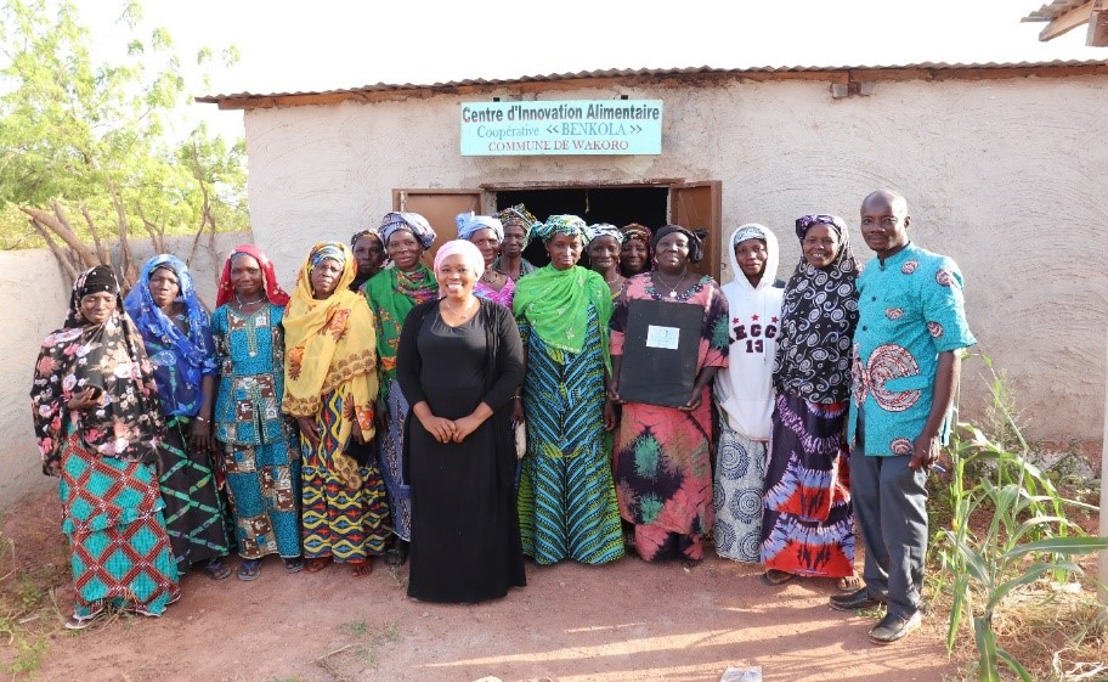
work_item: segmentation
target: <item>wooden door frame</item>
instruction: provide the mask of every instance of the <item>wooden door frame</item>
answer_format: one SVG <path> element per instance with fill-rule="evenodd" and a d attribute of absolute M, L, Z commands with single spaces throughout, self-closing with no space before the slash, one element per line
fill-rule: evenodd
<path fill-rule="evenodd" d="M 709 209 L 709 236 L 704 245 L 704 257 L 708 262 L 708 270 L 718 283 L 721 273 L 722 239 L 722 181 L 716 180 L 688 181 L 682 178 L 657 178 L 631 182 L 609 181 L 542 181 L 482 183 L 473 188 L 393 188 L 392 193 L 393 210 L 403 211 L 407 194 L 471 195 L 478 194 L 480 204 L 488 216 L 496 213 L 495 194 L 504 191 L 514 191 L 599 188 L 603 189 L 636 188 L 649 188 L 664 189 L 668 192 L 667 203 L 667 222 L 675 221 L 679 192 L 684 189 L 708 188 L 711 195 L 711 205 Z"/>
<path fill-rule="evenodd" d="M 703 244 L 703 259 L 708 262 L 708 272 L 716 281 L 720 282 L 722 267 L 722 249 L 723 233 L 722 210 L 722 181 L 716 180 L 674 183 L 669 189 L 670 194 L 668 204 L 670 212 L 668 218 L 671 222 L 680 224 L 691 229 L 703 227 L 699 225 L 688 225 L 681 223 L 676 214 L 679 200 L 677 196 L 682 189 L 708 189 L 710 196 L 709 219 L 706 227 L 709 233 L 707 238 Z"/>

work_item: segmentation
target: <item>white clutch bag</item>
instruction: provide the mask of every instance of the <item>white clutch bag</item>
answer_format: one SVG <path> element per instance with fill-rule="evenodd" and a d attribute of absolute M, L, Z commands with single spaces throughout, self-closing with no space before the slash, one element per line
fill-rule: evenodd
<path fill-rule="evenodd" d="M 514 424 L 514 433 L 516 449 L 517 459 L 522 459 L 526 451 L 527 444 L 526 441 L 526 430 L 524 421 L 521 421 Z"/>

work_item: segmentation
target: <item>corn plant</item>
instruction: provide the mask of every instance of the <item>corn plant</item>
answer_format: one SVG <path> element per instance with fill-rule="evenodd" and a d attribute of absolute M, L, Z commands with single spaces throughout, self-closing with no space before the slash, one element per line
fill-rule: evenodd
<path fill-rule="evenodd" d="M 1066 507 L 1092 509 L 1096 507 L 1062 497 L 1044 472 L 1026 460 L 1023 453 L 1013 452 L 987 438 L 978 428 L 961 423 L 958 430 L 970 438 L 956 438 L 952 454 L 952 479 L 949 491 L 952 511 L 951 527 L 938 532 L 940 561 L 948 584 L 952 586 L 953 598 L 946 642 L 950 652 L 962 627 L 972 625 L 978 654 L 977 679 L 983 682 L 998 680 L 1001 661 L 1025 682 L 1033 681 L 1025 667 L 997 643 L 992 624 L 993 617 L 1011 591 L 1050 574 L 1056 580 L 1084 573 L 1070 557 L 1108 550 L 1108 538 L 1084 536 L 1081 527 L 1064 517 Z M 987 517 L 991 508 L 991 518 L 984 531 L 975 531 L 969 520 Z M 989 472 L 973 482 L 967 481 L 967 466 L 972 463 L 974 471 Z"/>

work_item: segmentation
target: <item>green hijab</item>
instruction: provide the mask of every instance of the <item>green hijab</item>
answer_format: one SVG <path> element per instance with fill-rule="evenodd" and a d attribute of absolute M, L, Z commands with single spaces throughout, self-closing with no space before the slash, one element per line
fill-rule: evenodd
<path fill-rule="evenodd" d="M 608 343 L 608 325 L 614 310 L 610 289 L 602 277 L 596 272 L 577 266 L 562 271 L 548 265 L 519 280 L 512 307 L 516 317 L 525 319 L 532 329 L 548 346 L 575 354 L 584 349 L 587 324 L 587 308 L 590 303 L 596 308 L 601 329 L 601 340 L 606 366 L 609 362 Z"/>
<path fill-rule="evenodd" d="M 395 364 L 400 335 L 407 315 L 416 305 L 438 297 L 438 285 L 433 272 L 422 263 L 412 273 L 404 273 L 394 268 L 382 270 L 365 284 L 364 291 L 375 318 L 377 339 L 377 348 L 381 395 L 387 394 L 388 384 L 396 375 Z"/>

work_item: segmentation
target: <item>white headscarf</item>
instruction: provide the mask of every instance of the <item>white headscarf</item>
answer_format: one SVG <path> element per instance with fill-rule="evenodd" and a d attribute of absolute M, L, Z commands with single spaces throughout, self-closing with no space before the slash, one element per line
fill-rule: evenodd
<path fill-rule="evenodd" d="M 780 257 L 778 242 L 773 232 L 763 225 L 751 223 L 743 225 L 734 232 L 728 244 L 727 253 L 734 279 L 721 288 L 727 299 L 730 319 L 728 325 L 730 344 L 728 368 L 718 373 L 715 382 L 715 396 L 729 427 L 747 438 L 762 441 L 768 440 L 772 426 L 773 396 L 772 375 L 783 288 L 774 286 Z M 735 245 L 752 238 L 765 241 L 767 258 L 762 276 L 756 285 L 751 284 L 740 268 L 735 252 Z"/>

